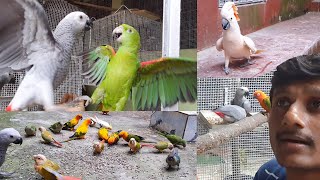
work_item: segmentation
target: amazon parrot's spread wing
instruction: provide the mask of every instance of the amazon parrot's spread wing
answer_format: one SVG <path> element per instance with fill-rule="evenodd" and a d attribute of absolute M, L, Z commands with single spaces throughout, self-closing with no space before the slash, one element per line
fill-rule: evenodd
<path fill-rule="evenodd" d="M 164 107 L 172 105 L 179 101 L 184 102 L 193 102 L 197 97 L 197 84 L 196 61 L 191 59 L 177 58 L 161 58 L 159 59 L 153 60 L 141 63 L 135 83 L 132 89 L 132 101 L 134 109 L 154 109 L 157 105 L 159 101 Z"/>
<path fill-rule="evenodd" d="M 105 78 L 107 74 L 107 68 L 108 64 L 113 56 L 115 55 L 115 51 L 111 46 L 107 45 L 103 45 L 96 48 L 88 53 L 83 54 L 83 59 L 84 63 L 83 67 L 85 71 L 82 75 L 87 79 L 89 84 L 94 84 L 92 85 L 98 86 L 96 90 L 92 96 L 92 100 L 94 104 L 100 104 L 103 99 L 105 92 L 104 88 L 102 88 L 106 86 L 99 86 L 101 83 Z"/>
<path fill-rule="evenodd" d="M 103 45 L 96 48 L 88 53 L 83 54 L 84 67 L 85 71 L 82 75 L 83 75 L 88 79 L 90 84 L 96 85 L 96 86 L 100 84 L 101 82 L 105 77 L 107 73 L 107 66 L 111 58 L 115 55 L 115 51 L 111 46 L 107 45 Z M 87 69 L 89 67 L 91 69 Z"/>

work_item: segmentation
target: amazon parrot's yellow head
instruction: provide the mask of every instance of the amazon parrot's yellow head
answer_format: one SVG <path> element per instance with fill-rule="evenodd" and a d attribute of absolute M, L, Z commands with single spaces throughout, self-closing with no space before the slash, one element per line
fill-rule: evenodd
<path fill-rule="evenodd" d="M 134 47 L 140 49 L 140 36 L 137 30 L 131 26 L 126 24 L 123 24 L 117 27 L 113 30 L 113 36 L 117 39 L 115 40 L 121 44 L 121 45 L 125 46 L 129 46 Z"/>
<path fill-rule="evenodd" d="M 235 5 L 234 2 L 226 2 L 223 6 L 220 13 L 222 18 L 222 27 L 224 30 L 228 30 L 233 24 L 239 24 L 236 22 L 241 20 L 240 19 L 238 15 L 238 9 Z"/>

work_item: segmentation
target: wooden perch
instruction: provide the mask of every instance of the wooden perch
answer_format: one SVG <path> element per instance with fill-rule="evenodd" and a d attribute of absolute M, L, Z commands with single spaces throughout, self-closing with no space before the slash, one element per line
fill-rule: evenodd
<path fill-rule="evenodd" d="M 264 123 L 267 122 L 267 117 L 259 113 L 255 115 L 244 119 L 234 123 L 226 125 L 216 125 L 222 127 L 215 128 L 211 130 L 206 134 L 198 137 L 197 140 L 197 153 L 200 154 L 217 147 L 242 134 L 252 130 Z"/>
<path fill-rule="evenodd" d="M 65 0 L 68 2 L 72 4 L 85 7 L 90 8 L 98 9 L 101 10 L 108 11 L 108 12 L 116 10 L 117 9 L 110 8 L 112 7 L 101 6 L 93 4 L 81 2 L 76 1 L 72 0 Z"/>

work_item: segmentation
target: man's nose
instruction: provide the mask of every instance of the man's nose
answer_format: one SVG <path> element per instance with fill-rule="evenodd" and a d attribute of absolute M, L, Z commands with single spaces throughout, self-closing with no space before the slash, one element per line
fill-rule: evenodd
<path fill-rule="evenodd" d="M 282 125 L 289 126 L 293 127 L 296 126 L 301 129 L 305 127 L 305 120 L 304 116 L 305 112 L 305 108 L 302 107 L 299 103 L 300 102 L 296 102 L 292 104 L 291 105 L 288 110 L 284 116 L 283 120 L 282 121 Z"/>

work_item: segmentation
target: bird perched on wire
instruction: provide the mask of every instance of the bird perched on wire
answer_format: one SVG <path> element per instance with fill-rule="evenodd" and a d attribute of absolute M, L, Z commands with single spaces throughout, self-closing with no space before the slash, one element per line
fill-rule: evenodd
<path fill-rule="evenodd" d="M 52 32 L 49 26 L 46 14 L 43 8 L 37 0 L 2 0 L 0 3 L 2 14 L 6 15 L 6 18 L 1 18 L 0 31 L 0 72 L 17 71 L 26 70 L 25 76 L 18 88 L 12 100 L 5 111 L 17 111 L 22 110 L 33 104 L 38 104 L 43 106 L 45 110 L 62 110 L 54 104 L 54 91 L 65 79 L 68 73 L 72 50 L 78 37 L 83 31 L 88 30 L 92 27 L 92 22 L 86 14 L 78 11 L 70 13 L 63 18 Z"/>
<path fill-rule="evenodd" d="M 231 100 L 231 105 L 237 105 L 245 109 L 245 110 L 247 114 L 251 112 L 251 105 L 250 101 L 245 97 L 248 96 L 249 96 L 249 89 L 246 87 L 241 87 L 237 89 L 234 97 L 232 101 Z"/>

